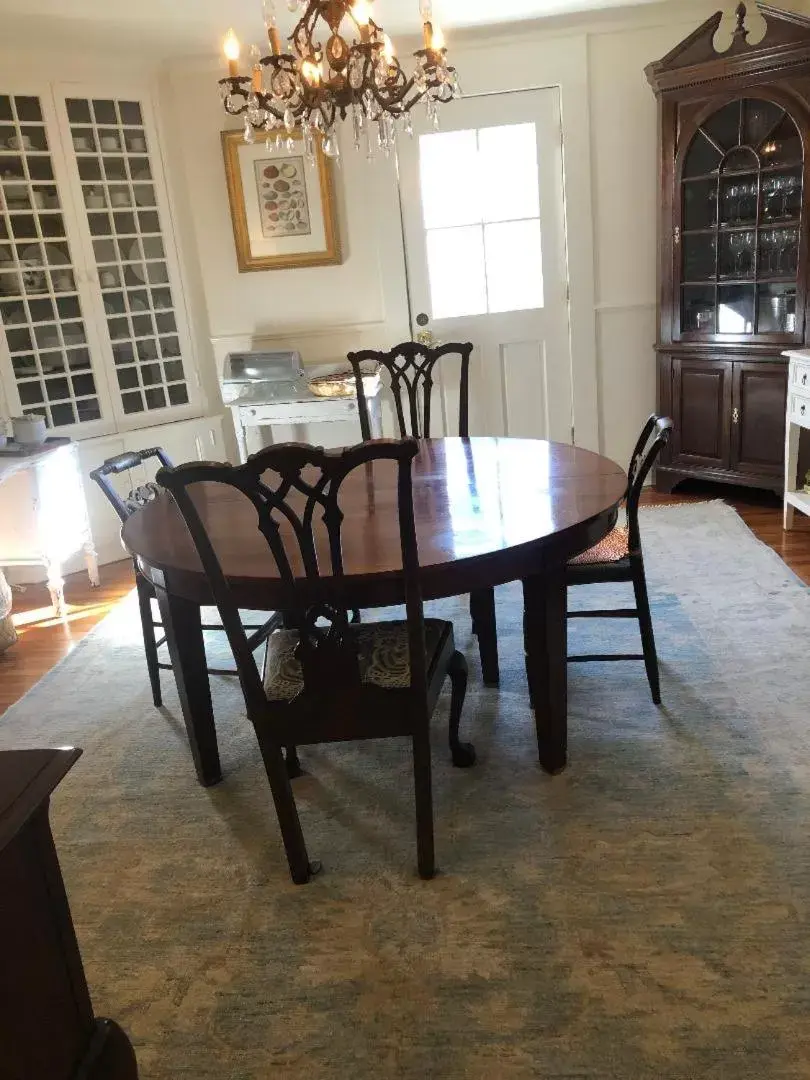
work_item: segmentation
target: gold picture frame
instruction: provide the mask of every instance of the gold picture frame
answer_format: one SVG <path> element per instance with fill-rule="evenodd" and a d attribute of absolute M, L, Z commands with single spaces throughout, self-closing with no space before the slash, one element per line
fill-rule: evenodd
<path fill-rule="evenodd" d="M 248 272 L 341 264 L 342 258 L 336 216 L 331 162 L 324 155 L 319 138 L 316 143 L 315 167 L 307 160 L 300 131 L 294 132 L 295 148 L 291 151 L 284 145 L 279 149 L 265 146 L 265 140 L 259 135 L 254 143 L 245 143 L 242 130 L 221 132 L 230 207 L 239 272 Z"/>

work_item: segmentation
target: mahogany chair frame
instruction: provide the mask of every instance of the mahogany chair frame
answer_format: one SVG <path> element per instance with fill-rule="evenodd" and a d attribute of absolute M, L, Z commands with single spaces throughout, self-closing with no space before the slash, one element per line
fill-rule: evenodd
<path fill-rule="evenodd" d="M 643 650 L 640 654 L 602 654 L 568 655 L 568 662 L 619 661 L 627 660 L 644 661 L 653 702 L 659 705 L 661 701 L 659 669 L 645 573 L 638 514 L 639 501 L 645 481 L 671 436 L 673 420 L 652 414 L 645 423 L 634 449 L 628 470 L 628 482 L 625 505 L 628 534 L 628 555 L 614 562 L 588 563 L 568 563 L 565 572 L 566 586 L 614 582 L 632 582 L 637 607 L 631 608 L 568 611 L 568 618 L 638 618 Z"/>
<path fill-rule="evenodd" d="M 364 350 L 348 354 L 348 360 L 354 372 L 362 436 L 366 441 L 372 438 L 369 411 L 363 383 L 363 362 L 371 362 L 381 365 L 389 373 L 400 437 L 431 438 L 431 400 L 436 367 L 445 356 L 458 356 L 460 360 L 459 407 L 458 436 L 469 438 L 469 369 L 473 344 L 455 342 L 434 346 L 406 340 L 388 351 Z M 470 610 L 473 632 L 478 638 L 484 685 L 495 687 L 499 685 L 499 666 L 494 588 L 484 588 L 470 594 Z"/>
<path fill-rule="evenodd" d="M 148 483 L 132 490 L 126 497 L 122 497 L 114 487 L 111 478 L 141 465 L 148 460 L 156 458 L 165 469 L 174 465 L 161 446 L 137 451 L 129 451 L 108 459 L 90 474 L 114 509 L 123 524 L 129 516 L 155 497 L 160 490 L 156 484 Z M 151 601 L 156 598 L 155 586 L 138 570 L 137 559 L 133 561 L 147 667 L 154 705 L 159 708 L 162 704 L 160 670 L 172 670 L 172 664 L 160 661 L 158 649 L 167 642 L 165 635 L 158 637 L 157 632 L 163 630 L 163 623 L 154 617 Z M 276 615 L 260 626 L 247 626 L 253 632 L 250 639 L 252 649 L 258 649 L 274 629 L 281 625 L 281 616 Z M 207 667 L 208 674 L 217 675 L 236 676 L 236 669 Z M 203 631 L 223 631 L 223 626 L 218 624 L 202 624 Z"/>
<path fill-rule="evenodd" d="M 412 739 L 419 874 L 426 879 L 435 872 L 429 723 L 446 676 L 452 680 L 449 739 L 455 765 L 465 767 L 475 763 L 473 747 L 459 742 L 458 731 L 467 682 L 466 660 L 455 648 L 451 623 L 443 623 L 431 658 L 426 657 L 426 640 L 413 503 L 412 461 L 419 449 L 415 439 L 402 441 L 381 440 L 335 451 L 294 443 L 271 446 L 249 457 L 243 465 L 193 463 L 159 470 L 156 480 L 171 493 L 190 531 L 235 657 L 249 718 L 255 729 L 276 810 L 293 882 L 305 883 L 321 866 L 309 860 L 283 751 L 292 752 L 297 746 L 342 741 L 408 736 Z M 350 624 L 351 597 L 344 572 L 341 533 L 343 514 L 339 501 L 341 484 L 354 469 L 384 460 L 397 464 L 397 493 L 410 669 L 410 685 L 391 689 L 362 682 L 356 635 L 374 630 L 372 624 Z M 298 632 L 295 653 L 301 667 L 302 687 L 291 700 L 270 700 L 218 557 L 189 489 L 200 482 L 230 485 L 251 502 L 280 580 L 286 626 Z"/>

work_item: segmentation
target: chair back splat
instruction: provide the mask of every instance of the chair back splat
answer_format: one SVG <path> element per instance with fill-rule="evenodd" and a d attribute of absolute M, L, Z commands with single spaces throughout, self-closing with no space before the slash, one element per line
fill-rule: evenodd
<path fill-rule="evenodd" d="M 418 571 L 418 554 L 413 509 L 411 465 L 419 447 L 414 440 L 381 440 L 335 451 L 294 443 L 274 445 L 254 454 L 242 465 L 194 463 L 159 470 L 156 480 L 170 492 L 186 522 L 200 558 L 232 648 L 251 720 L 258 721 L 266 714 L 267 703 L 263 681 L 238 615 L 238 608 L 214 546 L 195 503 L 193 489 L 196 484 L 224 484 L 239 491 L 255 508 L 257 528 L 266 542 L 280 581 L 286 625 L 299 633 L 296 653 L 303 674 L 302 698 L 310 700 L 313 708 L 323 708 L 327 697 L 330 709 L 350 712 L 362 686 L 357 648 L 347 620 L 352 601 L 346 594 L 341 533 L 344 516 L 340 501 L 341 487 L 354 470 L 384 461 L 394 462 L 398 469 L 398 506 L 408 623 L 412 690 L 426 687 L 424 622 Z"/>
<path fill-rule="evenodd" d="M 629 548 L 630 552 L 639 552 L 641 546 L 638 514 L 639 502 L 643 487 L 651 470 L 662 450 L 669 440 L 673 427 L 673 421 L 669 418 L 652 414 L 645 423 L 634 448 L 628 470 L 628 485 L 626 497 L 626 507 Z"/>
<path fill-rule="evenodd" d="M 125 497 L 119 495 L 112 483 L 110 478 L 140 466 L 149 459 L 156 458 L 162 467 L 172 467 L 172 462 L 160 446 L 139 451 L 126 452 L 106 460 L 101 466 L 90 473 L 90 477 L 96 482 L 122 521 L 126 520 L 131 514 L 156 497 L 159 491 L 157 484 L 149 483 L 135 488 Z"/>
<path fill-rule="evenodd" d="M 371 361 L 381 365 L 388 371 L 395 407 L 400 437 L 431 438 L 431 400 L 436 365 L 443 357 L 454 355 L 460 357 L 459 414 L 458 436 L 469 437 L 469 366 L 473 343 L 448 343 L 433 347 L 408 340 L 386 352 L 367 350 L 348 354 L 348 359 L 355 376 L 363 440 L 371 439 L 371 429 L 367 402 L 364 391 L 361 366 L 364 361 Z"/>

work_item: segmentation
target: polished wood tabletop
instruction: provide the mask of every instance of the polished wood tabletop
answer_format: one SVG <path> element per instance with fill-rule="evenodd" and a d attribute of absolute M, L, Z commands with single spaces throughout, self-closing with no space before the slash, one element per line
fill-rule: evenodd
<path fill-rule="evenodd" d="M 625 472 L 608 458 L 570 445 L 516 438 L 475 437 L 423 440 L 413 465 L 415 516 L 423 592 L 426 599 L 460 594 L 483 585 L 496 585 L 532 574 L 547 560 L 562 562 L 602 538 L 611 526 L 626 486 Z M 393 462 L 379 462 L 358 469 L 345 481 L 342 491 L 344 565 L 354 603 L 362 607 L 399 602 L 401 555 L 397 510 L 396 467 Z M 258 530 L 256 513 L 249 501 L 231 486 L 203 483 L 193 488 L 195 501 L 237 599 L 245 606 L 273 608 L 278 598 L 278 576 L 266 543 Z M 157 569 L 170 592 L 205 603 L 209 595 L 197 554 L 179 512 L 168 495 L 162 495 L 127 520 L 122 529 L 123 543 L 148 575 Z"/>

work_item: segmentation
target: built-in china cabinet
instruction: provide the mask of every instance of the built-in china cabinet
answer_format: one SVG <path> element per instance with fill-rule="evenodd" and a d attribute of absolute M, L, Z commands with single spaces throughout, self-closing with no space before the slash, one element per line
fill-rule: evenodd
<path fill-rule="evenodd" d="M 35 413 L 44 415 L 53 434 L 81 440 L 81 459 L 86 470 L 125 447 L 133 450 L 141 444 L 172 443 L 178 458 L 222 456 L 221 423 L 202 419 L 206 411 L 194 359 L 156 122 L 148 92 L 101 92 L 73 84 L 5 88 L 0 79 L 0 411 L 12 415 Z M 103 558 L 109 558 L 118 524 L 88 491 L 94 533 Z"/>
<path fill-rule="evenodd" d="M 688 476 L 783 490 L 787 364 L 783 351 L 806 344 L 810 335 L 808 320 L 808 136 L 810 132 L 810 19 L 758 4 L 768 26 L 764 39 L 749 45 L 745 4 L 738 5 L 732 43 L 722 54 L 715 50 L 723 12 L 718 12 L 646 73 L 659 101 L 661 204 L 659 244 L 658 409 L 675 419 L 673 438 L 657 471 L 657 488 L 668 491 Z"/>

